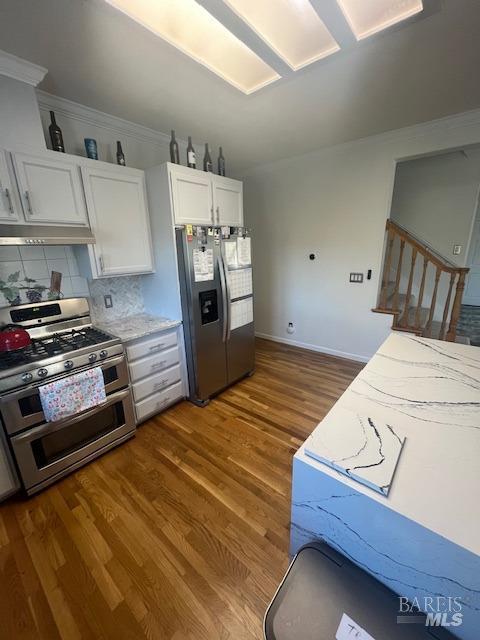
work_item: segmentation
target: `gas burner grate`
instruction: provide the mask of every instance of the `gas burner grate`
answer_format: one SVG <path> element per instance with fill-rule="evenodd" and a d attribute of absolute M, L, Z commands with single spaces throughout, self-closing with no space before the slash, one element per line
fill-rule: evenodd
<path fill-rule="evenodd" d="M 32 339 L 31 345 L 21 350 L 0 353 L 0 370 L 4 370 L 9 368 L 28 364 L 64 353 L 66 353 L 90 346 L 96 346 L 106 342 L 113 338 L 100 330 L 92 327 L 87 327 L 79 330 L 75 329 L 64 332 L 52 334 L 50 337 Z"/>

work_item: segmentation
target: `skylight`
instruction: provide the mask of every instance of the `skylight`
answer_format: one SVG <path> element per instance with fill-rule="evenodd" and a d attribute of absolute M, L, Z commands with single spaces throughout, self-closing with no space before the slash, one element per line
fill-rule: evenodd
<path fill-rule="evenodd" d="M 294 70 L 298 69 L 338 51 L 340 47 L 328 30 L 308 0 L 222 0 L 256 32 L 268 45 L 280 57 Z"/>
<path fill-rule="evenodd" d="M 344 15 L 357 40 L 361 40 L 419 13 L 423 10 L 423 4 L 422 0 L 337 0 Z"/>
<path fill-rule="evenodd" d="M 105 0 L 110 4 L 203 65 L 246 94 L 252 93 L 276 80 L 281 76 L 199 4 L 194 0 Z"/>

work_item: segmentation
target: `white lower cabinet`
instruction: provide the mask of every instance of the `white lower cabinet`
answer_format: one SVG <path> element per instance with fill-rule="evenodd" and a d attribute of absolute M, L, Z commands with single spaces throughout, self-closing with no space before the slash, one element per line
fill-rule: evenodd
<path fill-rule="evenodd" d="M 180 381 L 161 392 L 151 396 L 135 404 L 137 423 L 141 422 L 154 415 L 159 413 L 183 397 L 183 383 Z"/>
<path fill-rule="evenodd" d="M 135 409 L 137 424 L 158 413 L 177 401 L 185 397 L 186 382 L 184 372 L 184 363 L 183 354 L 179 341 L 179 330 L 174 329 L 160 332 L 127 343 L 126 350 Z"/>

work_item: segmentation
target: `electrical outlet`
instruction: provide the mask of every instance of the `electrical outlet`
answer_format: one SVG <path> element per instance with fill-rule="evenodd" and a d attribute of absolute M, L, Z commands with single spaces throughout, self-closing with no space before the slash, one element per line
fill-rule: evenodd
<path fill-rule="evenodd" d="M 106 308 L 112 308 L 113 306 L 112 296 L 110 295 L 104 295 L 104 303 Z"/>
<path fill-rule="evenodd" d="M 287 328 L 287 333 L 289 334 L 293 334 L 295 332 L 295 328 L 293 322 L 289 322 Z"/>
<path fill-rule="evenodd" d="M 351 274 L 350 272 L 350 283 L 363 283 L 364 276 L 363 273 L 356 273 L 352 272 Z"/>
<path fill-rule="evenodd" d="M 453 255 L 460 255 L 462 251 L 462 245 L 458 244 L 454 244 L 456 245 L 453 245 Z"/>

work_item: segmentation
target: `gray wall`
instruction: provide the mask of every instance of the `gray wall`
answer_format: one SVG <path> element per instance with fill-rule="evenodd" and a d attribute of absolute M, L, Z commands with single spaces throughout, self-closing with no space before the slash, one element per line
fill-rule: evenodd
<path fill-rule="evenodd" d="M 389 315 L 373 314 L 371 309 L 376 306 L 383 252 L 385 222 L 390 212 L 396 161 L 480 142 L 480 114 L 455 117 L 339 146 L 253 169 L 245 177 L 245 206 L 248 224 L 254 229 L 256 330 L 261 335 L 335 354 L 366 359 L 372 355 L 389 333 L 392 319 Z M 349 271 L 365 272 L 373 268 L 373 280 L 358 284 L 349 284 Z M 296 332 L 290 336 L 286 330 L 289 321 L 295 322 Z M 308 259 L 309 252 L 315 252 L 318 258 L 313 262 Z"/>
<path fill-rule="evenodd" d="M 480 184 L 480 150 L 468 150 L 465 154 L 459 151 L 400 163 L 397 165 L 391 215 L 394 220 L 432 247 L 443 256 L 459 266 L 465 266 L 473 221 L 475 214 Z M 462 252 L 458 255 L 453 255 L 453 244 L 462 244 Z"/>

